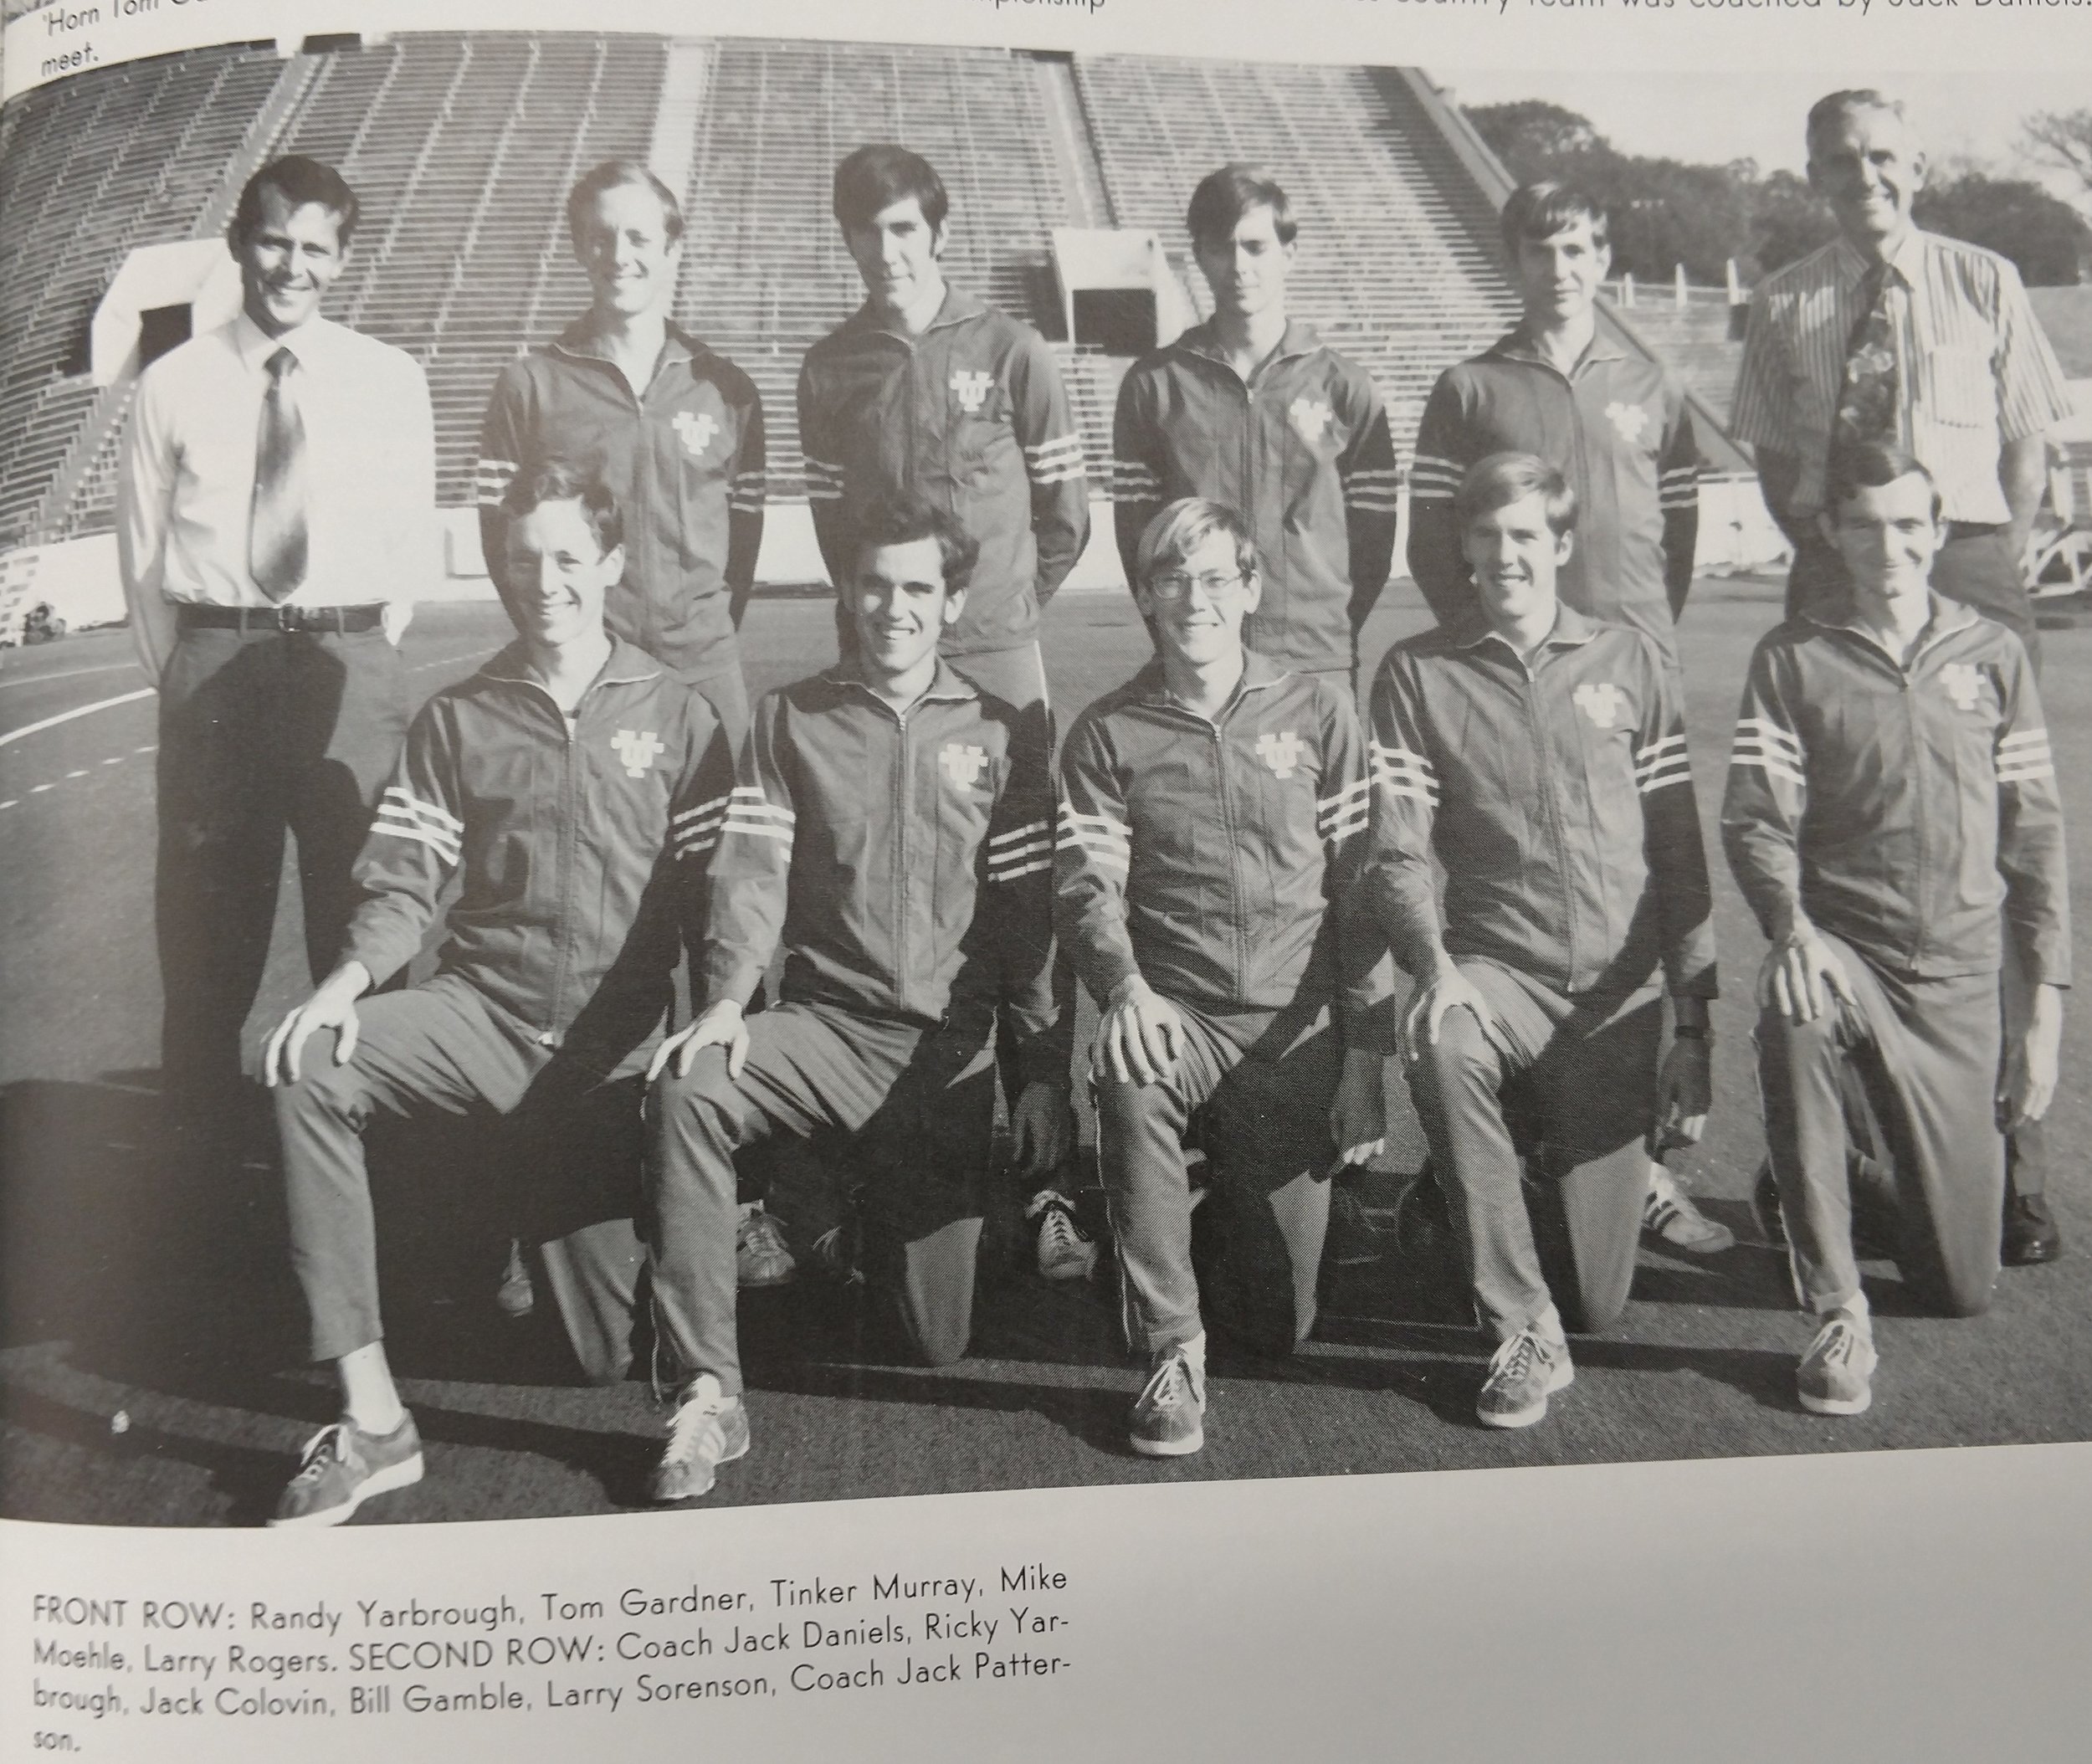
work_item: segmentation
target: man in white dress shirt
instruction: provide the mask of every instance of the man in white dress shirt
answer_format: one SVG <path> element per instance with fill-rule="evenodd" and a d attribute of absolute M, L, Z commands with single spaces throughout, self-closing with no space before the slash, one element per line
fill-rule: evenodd
<path fill-rule="evenodd" d="M 156 926 L 164 990 L 163 1076 L 180 1149 L 207 1153 L 236 1111 L 243 1027 L 260 983 L 270 942 L 286 829 L 297 841 L 307 954 L 315 981 L 331 969 L 352 900 L 349 871 L 404 734 L 409 706 L 398 642 L 435 557 L 433 419 L 424 374 L 406 353 L 320 317 L 320 299 L 345 267 L 358 215 L 356 196 L 332 167 L 291 156 L 261 168 L 245 187 L 227 237 L 243 280 L 241 314 L 156 360 L 142 375 L 124 440 L 119 486 L 120 560 L 141 664 L 160 693 Z"/>

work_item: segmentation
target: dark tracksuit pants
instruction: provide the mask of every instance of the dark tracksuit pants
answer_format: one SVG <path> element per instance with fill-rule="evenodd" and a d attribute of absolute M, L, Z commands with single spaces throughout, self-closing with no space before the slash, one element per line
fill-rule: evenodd
<path fill-rule="evenodd" d="M 1181 1056 L 1173 1072 L 1150 1085 L 1115 1080 L 1099 1065 L 1092 1070 L 1101 1172 L 1121 1271 L 1123 1320 L 1130 1345 L 1151 1357 L 1201 1335 L 1207 1318 L 1264 1352 L 1289 1354 L 1308 1338 L 1315 1318 L 1317 1283 L 1329 1213 L 1329 1177 L 1336 1156 L 1329 1114 L 1343 1067 L 1343 1049 L 1324 1012 L 1209 1012 L 1172 998 L 1186 1028 Z M 1207 1153 L 1219 1249 L 1203 1290 L 1193 1267 L 1191 1198 L 1181 1147 L 1189 1131 Z"/>
<path fill-rule="evenodd" d="M 849 1213 L 846 1185 L 861 1182 L 865 1194 L 865 1274 L 895 1302 L 915 1348 L 935 1366 L 964 1357 L 970 1338 L 983 1185 L 992 1128 L 995 1075 L 987 1038 L 949 1034 L 820 1005 L 785 1003 L 746 1018 L 751 1051 L 739 1078 L 729 1076 L 723 1049 L 702 1049 L 687 1078 L 665 1070 L 654 1089 L 647 1174 L 656 1336 L 679 1382 L 710 1372 L 730 1394 L 741 1388 L 736 1314 L 736 1151 L 779 1136 L 823 1138 L 821 1158 L 779 1161 L 768 1204 L 801 1254 Z"/>
<path fill-rule="evenodd" d="M 608 1331 L 617 1334 L 626 1361 L 638 1254 L 628 1224 L 636 1209 L 640 1153 L 638 1086 L 653 1043 L 611 1061 L 542 1047 L 531 1030 L 463 981 L 441 974 L 426 986 L 359 1002 L 360 1036 L 349 1064 L 336 1064 L 333 1036 L 315 1035 L 303 1050 L 300 1081 L 272 1092 L 281 1141 L 294 1264 L 312 1315 L 311 1357 L 326 1361 L 382 1339 L 374 1218 L 362 1137 L 373 1118 L 485 1113 L 504 1117 L 492 1167 L 520 1190 L 507 1213 L 529 1241 L 546 1245 L 546 1262 L 576 1351 L 592 1376 L 607 1379 L 623 1373 L 594 1344 Z M 622 1271 L 613 1257 L 561 1254 L 556 1248 L 607 1228 L 633 1245 Z"/>
<path fill-rule="evenodd" d="M 164 995 L 162 1064 L 174 1121 L 188 1131 L 212 1126 L 239 1095 L 243 1029 L 263 979 L 274 929 L 286 829 L 296 837 L 307 958 L 315 982 L 333 967 L 355 900 L 350 870 L 370 828 L 375 802 L 398 755 L 408 720 L 408 684 L 399 652 L 378 629 L 345 635 L 183 627 L 160 684 L 156 926 Z"/>
<path fill-rule="evenodd" d="M 1623 997 L 1560 994 L 1537 980 L 1486 959 L 1459 957 L 1457 965 L 1490 1007 L 1496 1026 L 1486 1033 L 1468 1009 L 1446 1014 L 1436 1044 L 1420 1044 L 1406 1070 L 1437 1173 L 1469 1267 L 1478 1320 L 1500 1341 L 1530 1326 L 1556 1304 L 1568 1328 L 1599 1331 L 1616 1322 L 1629 1295 L 1648 1179 L 1647 1138 L 1654 1122 L 1662 1003 L 1654 987 Z M 1533 1182 L 1521 1174 L 1521 1146 L 1533 1153 Z"/>
<path fill-rule="evenodd" d="M 1884 1138 L 1896 1182 L 1900 1238 L 1897 1261 L 1905 1278 L 1930 1305 L 1951 1315 L 1968 1315 L 1987 1308 L 1999 1265 L 1999 1218 L 2004 1182 L 2004 1141 L 1996 1125 L 1995 1093 L 2001 1039 L 1997 978 L 1991 972 L 1924 980 L 1882 972 L 1838 939 L 1825 935 L 1850 977 L 1859 1003 L 1796 1026 L 1770 1008 L 1761 1014 L 1756 1034 L 1768 1142 L 1797 1295 L 1806 1309 L 1820 1315 L 1861 1290 L 1853 1248 L 1843 1077 L 1855 1070 Z"/>

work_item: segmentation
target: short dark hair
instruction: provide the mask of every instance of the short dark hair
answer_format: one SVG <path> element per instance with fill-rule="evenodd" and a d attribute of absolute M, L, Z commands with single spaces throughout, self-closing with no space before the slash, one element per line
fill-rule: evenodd
<path fill-rule="evenodd" d="M 1602 247 L 1609 245 L 1609 222 L 1605 210 L 1584 191 L 1561 181 L 1546 178 L 1522 185 L 1509 197 L 1499 218 L 1505 251 L 1515 259 L 1522 241 L 1542 242 L 1565 231 L 1580 221 L 1588 221 L 1594 243 Z"/>
<path fill-rule="evenodd" d="M 288 155 L 262 166 L 245 182 L 228 230 L 228 238 L 236 250 L 246 235 L 261 222 L 263 192 L 273 189 L 290 209 L 316 203 L 335 216 L 338 244 L 346 250 L 360 220 L 360 202 L 353 189 L 334 167 L 302 155 Z"/>
<path fill-rule="evenodd" d="M 516 474 L 501 499 L 501 509 L 512 522 L 550 503 L 572 500 L 579 504 L 585 520 L 605 556 L 623 542 L 623 520 L 615 495 L 592 469 L 578 463 L 557 458 L 544 460 Z"/>
<path fill-rule="evenodd" d="M 1573 529 L 1577 514 L 1577 499 L 1559 469 L 1535 454 L 1505 451 L 1486 456 L 1469 469 L 1455 495 L 1454 510 L 1459 528 L 1463 535 L 1476 517 L 1537 494 L 1543 498 L 1548 526 L 1558 538 Z"/>
<path fill-rule="evenodd" d="M 854 150 L 837 165 L 833 182 L 833 213 L 838 223 L 845 228 L 869 223 L 879 212 L 910 197 L 916 200 L 926 223 L 933 228 L 941 228 L 949 212 L 949 196 L 942 179 L 925 158 L 895 144 L 869 144 Z"/>
<path fill-rule="evenodd" d="M 1943 502 L 1937 484 L 1929 469 L 1912 454 L 1896 445 L 1878 443 L 1834 446 L 1827 464 L 1825 513 L 1833 518 L 1861 489 L 1882 488 L 1912 474 L 1922 478 L 1930 491 L 1932 520 L 1937 525 L 1943 512 Z"/>
<path fill-rule="evenodd" d="M 619 157 L 602 162 L 584 174 L 573 187 L 567 197 L 566 213 L 570 237 L 577 237 L 582 222 L 597 197 L 611 189 L 628 187 L 643 187 L 654 196 L 660 205 L 666 236 L 672 244 L 682 238 L 685 223 L 681 206 L 673 192 L 647 167 L 637 160 Z"/>
<path fill-rule="evenodd" d="M 1208 538 L 1218 532 L 1232 541 L 1238 569 L 1245 577 L 1260 573 L 1259 551 L 1245 522 L 1234 509 L 1215 500 L 1185 497 L 1170 504 L 1156 513 L 1141 536 L 1136 551 L 1136 585 L 1145 585 L 1151 577 L 1172 566 L 1180 565 Z"/>
<path fill-rule="evenodd" d="M 1250 162 L 1235 162 L 1223 166 L 1202 178 L 1192 196 L 1186 214 L 1187 228 L 1195 246 L 1229 237 L 1245 214 L 1256 207 L 1269 207 L 1272 212 L 1274 233 L 1282 244 L 1292 244 L 1298 231 L 1285 191 L 1265 169 Z"/>
<path fill-rule="evenodd" d="M 1809 158 L 1813 158 L 1819 136 L 1834 124 L 1843 122 L 1857 114 L 1877 110 L 1894 115 L 1900 121 L 1906 121 L 1904 103 L 1871 87 L 1835 90 L 1817 101 L 1808 111 L 1805 126 L 1805 145 Z"/>
<path fill-rule="evenodd" d="M 979 546 L 952 515 L 922 498 L 905 491 L 892 490 L 878 496 L 859 510 L 852 521 L 851 578 L 869 550 L 934 539 L 938 546 L 945 587 L 949 594 L 965 591 L 978 558 Z"/>

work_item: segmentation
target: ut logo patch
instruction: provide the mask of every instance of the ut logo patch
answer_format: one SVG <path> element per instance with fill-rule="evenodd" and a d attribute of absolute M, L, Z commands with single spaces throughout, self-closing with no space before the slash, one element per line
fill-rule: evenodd
<path fill-rule="evenodd" d="M 1617 726 L 1626 703 L 1626 695 L 1613 682 L 1594 683 L 1587 681 L 1578 685 L 1573 695 L 1573 701 L 1595 726 L 1601 730 L 1610 730 Z"/>
<path fill-rule="evenodd" d="M 701 458 L 714 436 L 720 433 L 720 426 L 710 413 L 694 413 L 685 411 L 677 413 L 673 419 L 673 424 L 686 451 L 694 460 Z"/>
<path fill-rule="evenodd" d="M 1257 738 L 1256 751 L 1277 778 L 1284 779 L 1291 777 L 1297 768 L 1304 746 L 1299 737 L 1292 730 L 1281 732 L 1265 731 Z"/>
<path fill-rule="evenodd" d="M 1650 420 L 1648 412 L 1642 407 L 1616 401 L 1607 405 L 1605 414 L 1623 441 L 1631 447 L 1638 444 Z"/>
<path fill-rule="evenodd" d="M 992 382 L 992 376 L 987 371 L 971 371 L 958 369 L 953 372 L 949 384 L 962 410 L 968 414 L 977 414 L 985 403 Z"/>
<path fill-rule="evenodd" d="M 628 777 L 640 779 L 652 768 L 654 759 L 666 750 L 664 745 L 654 732 L 619 730 L 612 739 L 611 745 L 617 751 Z"/>
<path fill-rule="evenodd" d="M 987 765 L 987 756 L 981 746 L 951 741 L 946 744 L 940 756 L 940 764 L 954 785 L 961 789 L 971 787 L 978 781 Z"/>
<path fill-rule="evenodd" d="M 1303 440 L 1311 445 L 1320 441 L 1334 416 L 1329 403 L 1301 396 L 1294 400 L 1289 408 L 1289 419 Z"/>
<path fill-rule="evenodd" d="M 1985 696 L 1985 678 L 1981 669 L 1969 663 L 1951 663 L 1942 666 L 1940 674 L 1941 684 L 1948 696 L 1958 710 L 1966 712 L 1976 710 Z"/>

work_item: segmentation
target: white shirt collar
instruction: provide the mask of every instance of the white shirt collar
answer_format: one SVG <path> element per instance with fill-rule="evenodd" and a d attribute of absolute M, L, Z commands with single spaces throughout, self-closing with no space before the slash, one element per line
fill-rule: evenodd
<path fill-rule="evenodd" d="M 259 374 L 278 348 L 288 347 L 303 367 L 311 368 L 322 358 L 332 340 L 331 333 L 339 327 L 320 315 L 279 337 L 272 337 L 260 329 L 243 308 L 233 322 L 232 344 L 244 368 Z"/>

